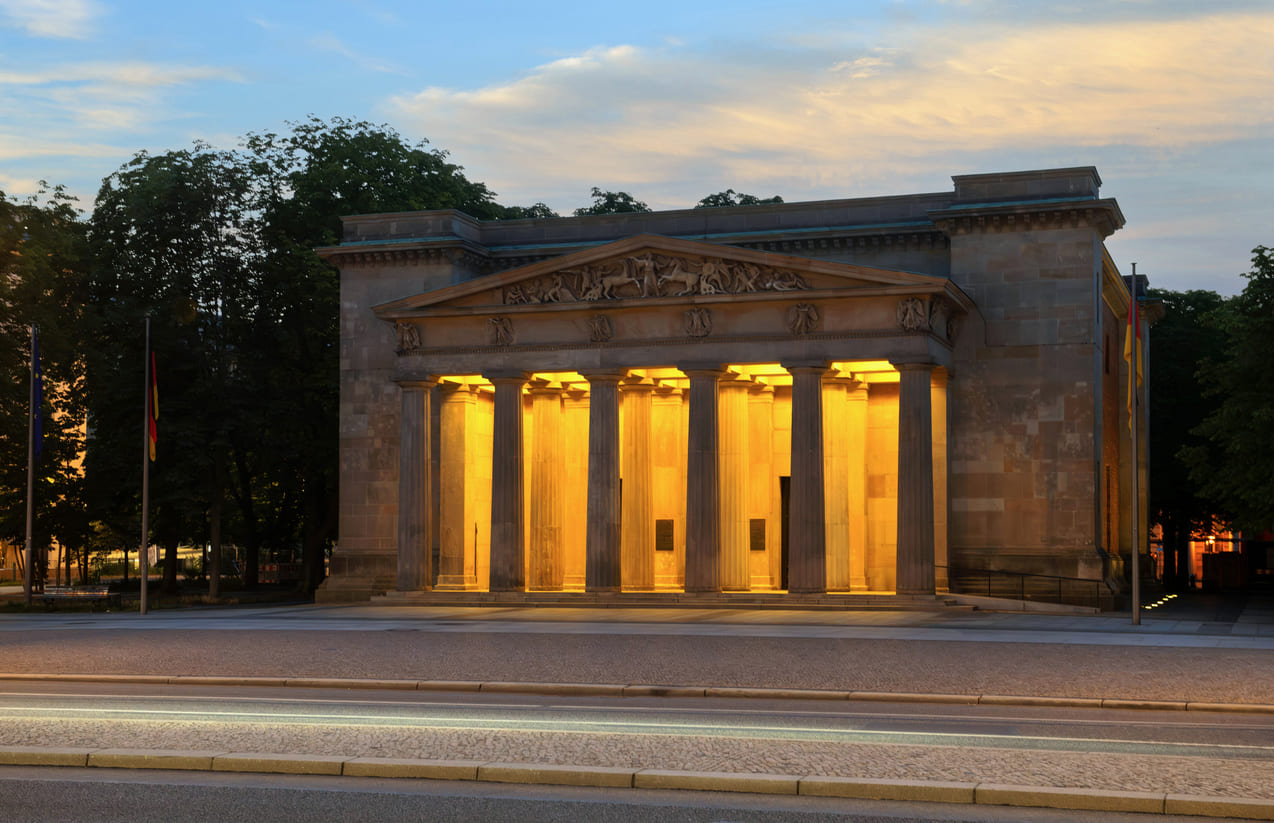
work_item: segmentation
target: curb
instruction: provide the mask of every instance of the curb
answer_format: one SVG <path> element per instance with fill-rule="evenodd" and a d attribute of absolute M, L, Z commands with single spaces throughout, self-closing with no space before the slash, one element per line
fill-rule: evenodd
<path fill-rule="evenodd" d="M 212 751 L 16 747 L 0 747 L 0 765 L 192 770 L 229 772 L 427 779 L 615 788 L 688 790 L 1045 808 L 1077 810 L 1230 817 L 1274 821 L 1274 800 L 1196 796 L 1154 792 L 1139 792 L 993 784 L 834 777 L 811 775 L 754 774 L 618 768 L 507 762 L 415 760 L 383 758 Z"/>
<path fill-rule="evenodd" d="M 721 698 L 788 700 L 794 699 L 873 702 L 893 702 L 974 705 L 1053 707 L 1161 711 L 1194 711 L 1220 713 L 1274 714 L 1274 704 L 1052 696 L 924 693 L 758 687 L 723 687 L 680 685 L 429 680 L 305 677 L 158 675 L 56 674 L 0 673 L 0 681 L 83 682 L 184 685 L 472 692 L 566 696 Z"/>

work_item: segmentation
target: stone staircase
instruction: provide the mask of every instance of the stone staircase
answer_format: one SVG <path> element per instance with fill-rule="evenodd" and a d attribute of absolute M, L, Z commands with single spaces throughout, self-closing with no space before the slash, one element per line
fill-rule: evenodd
<path fill-rule="evenodd" d="M 957 599 L 944 595 L 901 595 L 882 593 L 851 594 L 847 593 L 793 594 L 782 592 L 726 592 L 718 593 L 650 592 L 614 592 L 542 591 L 515 592 L 455 591 L 390 591 L 373 597 L 371 602 L 377 605 L 460 607 L 490 607 L 495 606 L 541 608 L 643 608 L 856 611 L 860 610 L 901 611 L 974 610 L 974 606 L 961 604 Z"/>

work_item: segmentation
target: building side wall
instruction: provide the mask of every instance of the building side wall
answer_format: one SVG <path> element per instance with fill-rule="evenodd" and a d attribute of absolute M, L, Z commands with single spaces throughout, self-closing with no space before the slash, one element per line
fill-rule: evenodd
<path fill-rule="evenodd" d="M 951 502 L 950 557 L 952 565 L 1100 579 L 1103 565 L 1097 547 L 1096 492 L 1101 451 L 1096 416 L 1099 410 L 1094 364 L 1100 353 L 1094 284 L 1101 267 L 1101 241 L 1093 228 L 1082 225 L 1017 231 L 968 231 L 952 236 L 952 279 L 978 304 L 980 315 L 961 334 L 950 386 L 950 464 Z"/>
<path fill-rule="evenodd" d="M 341 272 L 339 437 L 340 483 L 339 534 L 328 577 L 316 596 L 322 602 L 360 600 L 395 586 L 397 559 L 398 468 L 400 432 L 400 390 L 392 381 L 397 342 L 395 328 L 374 316 L 371 307 L 402 296 L 448 285 L 456 275 L 450 263 L 440 262 L 413 265 L 351 266 Z"/>

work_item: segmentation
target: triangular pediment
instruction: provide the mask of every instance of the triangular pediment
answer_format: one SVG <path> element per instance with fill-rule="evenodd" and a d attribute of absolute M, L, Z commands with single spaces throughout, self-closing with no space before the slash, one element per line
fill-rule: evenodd
<path fill-rule="evenodd" d="M 386 319 L 426 314 L 438 309 L 519 305 L 581 303 L 737 295 L 764 295 L 787 296 L 804 291 L 842 290 L 866 294 L 900 290 L 909 293 L 949 293 L 959 304 L 967 301 L 947 278 L 821 260 L 647 234 L 636 236 L 375 306 L 376 315 Z"/>

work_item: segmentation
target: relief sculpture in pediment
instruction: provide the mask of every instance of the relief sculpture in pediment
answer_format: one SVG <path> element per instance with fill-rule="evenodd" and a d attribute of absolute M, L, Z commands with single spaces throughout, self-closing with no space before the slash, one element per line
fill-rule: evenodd
<path fill-rule="evenodd" d="M 647 253 L 642 255 L 601 262 L 520 282 L 504 289 L 505 304 L 526 304 L 610 300 L 641 297 L 670 297 L 802 290 L 810 287 L 799 274 L 750 263 L 716 259 L 695 259 Z"/>

